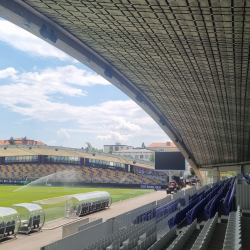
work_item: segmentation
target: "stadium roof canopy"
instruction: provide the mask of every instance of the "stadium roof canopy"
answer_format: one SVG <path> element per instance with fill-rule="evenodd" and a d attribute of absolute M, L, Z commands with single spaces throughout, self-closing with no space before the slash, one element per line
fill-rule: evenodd
<path fill-rule="evenodd" d="M 128 158 L 128 157 L 110 154 L 95 151 L 91 151 L 83 149 L 79 149 L 62 147 L 49 146 L 37 145 L 8 145 L 8 147 L 4 146 L 0 146 L 0 157 L 28 156 L 36 156 L 40 155 L 51 156 L 60 156 L 73 157 L 86 158 L 105 161 L 131 165 L 135 165 L 141 167 L 147 168 L 154 169 L 154 162 L 145 161 L 138 159 Z"/>
<path fill-rule="evenodd" d="M 88 66 L 103 76 L 138 103 L 165 131 L 188 160 L 194 169 L 222 165 L 244 163 L 249 162 L 250 111 L 249 76 L 250 12 L 250 1 L 192 0 L 165 1 L 153 0 L 93 0 L 89 1 L 69 0 L 1 0 L 0 16 L 26 29 L 32 33 L 54 45 Z"/>

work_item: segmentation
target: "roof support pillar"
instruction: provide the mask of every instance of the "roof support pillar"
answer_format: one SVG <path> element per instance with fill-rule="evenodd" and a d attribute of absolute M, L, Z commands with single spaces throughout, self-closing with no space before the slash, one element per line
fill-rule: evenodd
<path fill-rule="evenodd" d="M 213 183 L 215 183 L 219 181 L 220 177 L 220 173 L 217 167 L 213 168 Z"/>
<path fill-rule="evenodd" d="M 242 174 L 249 173 L 250 173 L 250 164 L 246 164 L 248 165 L 242 165 L 241 169 L 242 173 Z"/>
<path fill-rule="evenodd" d="M 80 158 L 80 167 L 84 167 L 84 164 L 85 158 Z"/>
<path fill-rule="evenodd" d="M 191 163 L 193 162 L 189 162 L 190 165 L 194 171 L 196 175 L 199 179 L 201 182 L 203 179 L 199 169 L 193 164 Z"/>
<path fill-rule="evenodd" d="M 46 159 L 47 155 L 42 155 L 42 159 L 41 162 L 42 164 L 46 164 Z"/>
<path fill-rule="evenodd" d="M 6 164 L 5 163 L 5 157 L 0 157 L 0 165 Z"/>

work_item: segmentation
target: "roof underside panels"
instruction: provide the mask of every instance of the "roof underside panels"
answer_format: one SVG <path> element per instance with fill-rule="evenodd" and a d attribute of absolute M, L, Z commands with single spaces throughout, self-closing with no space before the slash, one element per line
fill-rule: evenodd
<path fill-rule="evenodd" d="M 216 164 L 249 161 L 250 109 L 249 76 L 250 16 L 250 1 L 223 1 L 193 0 L 188 1 L 124 0 L 95 0 L 91 1 L 65 0 L 27 0 L 23 1 L 55 22 L 94 50 L 120 71 L 125 76 L 130 80 L 154 103 L 181 137 L 185 145 L 198 165 Z"/>

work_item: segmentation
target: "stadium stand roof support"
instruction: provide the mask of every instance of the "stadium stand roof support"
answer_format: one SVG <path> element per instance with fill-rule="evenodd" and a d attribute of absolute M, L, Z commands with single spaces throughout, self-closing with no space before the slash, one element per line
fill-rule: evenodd
<path fill-rule="evenodd" d="M 198 169 L 204 165 L 212 165 L 243 162 L 249 161 L 250 111 L 248 104 L 250 100 L 249 89 L 249 43 L 250 37 L 249 33 L 250 3 L 246 1 L 209 1 L 205 0 L 169 1 L 131 1 L 97 0 L 93 1 L 39 0 L 2 0 L 0 4 L 0 16 L 25 29 L 60 49 L 88 66 L 120 89 L 145 110 L 169 136 L 184 155 L 201 179 Z"/>

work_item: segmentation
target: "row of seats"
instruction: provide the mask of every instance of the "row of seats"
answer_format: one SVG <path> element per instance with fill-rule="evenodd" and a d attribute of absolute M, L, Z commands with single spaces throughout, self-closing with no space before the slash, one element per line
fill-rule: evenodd
<path fill-rule="evenodd" d="M 156 218 L 158 219 L 162 217 L 162 216 L 166 216 L 172 213 L 177 210 L 177 209 L 179 202 L 178 200 L 174 200 L 176 201 L 172 201 L 158 208 L 156 208 Z"/>
<path fill-rule="evenodd" d="M 166 180 L 155 178 L 157 177 L 151 176 L 145 176 L 137 175 L 130 173 L 127 177 L 125 181 L 122 183 L 129 184 L 146 184 L 162 185 L 166 185 Z"/>
<path fill-rule="evenodd" d="M 232 178 L 234 179 L 232 181 L 229 189 L 224 200 L 223 205 L 226 213 L 228 216 L 231 211 L 232 209 L 232 204 L 235 191 L 236 183 L 236 178 Z"/>
<path fill-rule="evenodd" d="M 28 177 L 32 179 L 36 179 L 53 174 L 56 174 L 49 180 L 53 181 L 74 182 L 99 183 L 120 183 L 124 176 L 127 178 L 121 183 L 128 184 L 143 184 L 160 185 L 167 184 L 162 179 L 160 180 L 153 176 L 140 176 L 130 173 L 125 176 L 125 172 L 117 170 L 88 167 L 85 166 L 80 168 L 79 165 L 50 164 L 49 164 L 12 164 L 8 165 L 0 165 L 0 178 L 22 180 Z"/>
<path fill-rule="evenodd" d="M 13 220 L 14 221 L 10 221 L 6 223 L 4 222 L 0 223 L 0 238 L 1 238 L 7 235 L 10 235 L 10 232 L 13 236 L 14 235 L 15 227 L 15 221 Z"/>
<path fill-rule="evenodd" d="M 213 217 L 218 206 L 219 206 L 220 202 L 221 201 L 223 197 L 225 197 L 227 190 L 230 184 L 230 179 L 225 182 L 224 186 L 221 187 L 218 191 L 217 195 L 213 197 L 210 201 L 206 206 L 204 210 L 205 210 L 205 212 L 207 219 L 209 219 Z"/>
<path fill-rule="evenodd" d="M 183 222 L 186 218 L 189 224 L 191 224 L 204 210 L 208 218 L 210 218 L 214 215 L 215 211 L 219 204 L 218 203 L 225 194 L 229 185 L 231 180 L 229 179 L 230 180 L 226 180 L 216 183 L 211 189 L 207 191 L 202 191 L 201 193 L 197 193 L 189 197 L 189 205 L 188 205 L 183 209 L 176 214 L 176 215 L 169 219 L 168 223 L 170 228 L 172 228 L 176 225 L 178 225 Z"/>
<path fill-rule="evenodd" d="M 78 206 L 78 208 L 76 212 L 77 215 L 84 215 L 88 213 L 93 212 L 98 210 L 103 209 L 109 205 L 109 200 L 103 199 L 105 200 L 95 201 L 92 203 L 92 206 L 90 202 L 86 203 L 82 203 L 82 204 Z"/>
<path fill-rule="evenodd" d="M 150 221 L 151 219 L 155 218 L 156 214 L 156 209 L 152 209 L 138 216 L 133 220 L 133 224 L 139 224 L 146 221 Z"/>
<path fill-rule="evenodd" d="M 148 211 L 144 213 L 139 215 L 133 220 L 133 224 L 137 224 L 141 223 L 145 221 L 149 221 L 154 218 L 156 217 L 157 223 L 161 221 L 163 218 L 161 217 L 166 217 L 174 212 L 178 209 L 178 204 L 182 205 L 180 206 L 185 206 L 186 199 L 185 196 L 181 197 L 181 198 L 170 202 L 157 208 L 151 209 Z"/>

